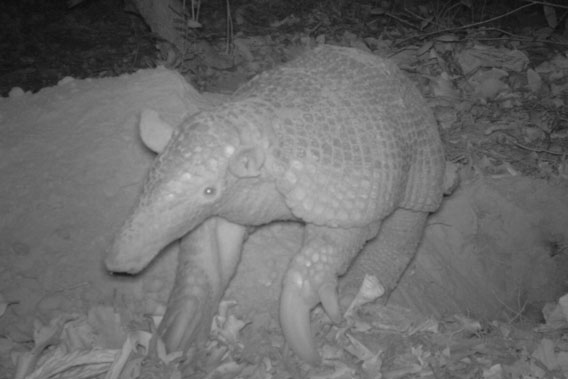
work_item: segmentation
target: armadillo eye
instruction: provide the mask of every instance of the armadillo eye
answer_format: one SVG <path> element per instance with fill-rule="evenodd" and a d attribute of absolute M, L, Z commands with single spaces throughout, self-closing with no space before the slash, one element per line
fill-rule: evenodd
<path fill-rule="evenodd" d="M 215 187 L 206 187 L 204 191 L 204 195 L 208 196 L 212 196 L 215 195 L 216 191 Z"/>

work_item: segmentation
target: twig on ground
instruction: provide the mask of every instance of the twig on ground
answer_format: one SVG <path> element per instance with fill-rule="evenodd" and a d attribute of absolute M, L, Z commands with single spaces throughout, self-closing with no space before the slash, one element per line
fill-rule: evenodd
<path fill-rule="evenodd" d="M 412 36 L 395 43 L 395 46 L 401 45 L 411 40 L 416 39 L 423 40 L 439 34 L 443 34 L 476 27 L 490 23 L 511 15 L 520 11 L 526 8 L 531 7 L 537 5 L 543 5 L 543 2 L 539 2 L 530 0 L 530 3 L 521 6 L 517 8 L 505 13 L 486 20 L 460 26 L 449 28 L 419 35 Z M 554 4 L 546 3 L 546 5 L 551 6 L 555 6 Z M 384 13 L 391 17 L 393 16 L 389 13 Z"/>

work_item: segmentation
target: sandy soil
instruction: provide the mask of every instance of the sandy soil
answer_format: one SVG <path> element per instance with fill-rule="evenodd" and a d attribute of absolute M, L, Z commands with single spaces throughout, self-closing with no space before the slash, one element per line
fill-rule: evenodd
<path fill-rule="evenodd" d="M 0 335 L 15 341 L 31 341 L 34 319 L 48 320 L 56 314 L 64 312 L 84 313 L 97 303 L 129 308 L 133 313 L 161 313 L 173 280 L 176 247 L 169 247 L 143 274 L 133 277 L 111 276 L 103 269 L 102 258 L 110 237 L 123 220 L 134 201 L 153 156 L 142 146 L 137 133 L 139 112 L 147 108 L 156 109 L 169 122 L 175 124 L 187 113 L 195 112 L 204 102 L 176 73 L 156 68 L 117 78 L 89 80 L 64 79 L 58 86 L 44 89 L 35 95 L 12 91 L 10 98 L 0 98 L 0 293 L 11 305 L 0 319 Z M 460 188 L 446 199 L 441 210 L 431 217 L 419 254 L 393 296 L 393 302 L 423 314 L 439 316 L 460 313 L 481 318 L 513 320 L 523 316 L 538 321 L 542 305 L 565 293 L 568 264 L 568 183 L 550 182 L 524 177 L 485 177 L 464 167 Z M 276 308 L 281 275 L 298 239 L 298 226 L 282 224 L 258 231 L 247 242 L 242 262 L 226 296 L 237 301 L 236 310 L 253 323 L 249 330 L 274 323 L 272 310 Z M 11 366 L 4 357 L 0 368 Z"/>

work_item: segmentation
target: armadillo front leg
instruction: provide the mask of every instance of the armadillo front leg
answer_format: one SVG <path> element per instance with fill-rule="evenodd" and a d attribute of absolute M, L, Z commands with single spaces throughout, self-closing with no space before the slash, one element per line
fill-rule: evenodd
<path fill-rule="evenodd" d="M 166 313 L 159 327 L 159 332 L 163 338 L 168 352 L 179 351 L 187 352 L 191 348 L 198 348 L 206 341 L 210 328 L 211 321 L 217 310 L 219 302 L 236 268 L 240 255 L 245 234 L 245 227 L 228 222 L 220 218 L 211 218 L 181 240 L 177 272 L 173 288 L 168 301 Z"/>
<path fill-rule="evenodd" d="M 339 322 L 341 318 L 337 295 L 337 276 L 343 274 L 350 264 L 352 259 L 361 249 L 365 242 L 377 233 L 378 224 L 363 228 L 343 229 L 325 227 L 308 224 L 305 231 L 303 246 L 299 254 L 291 261 L 283 282 L 283 289 L 280 300 L 280 321 L 282 329 L 288 343 L 294 352 L 301 358 L 315 365 L 319 360 L 319 355 L 316 350 L 310 329 L 310 310 L 321 302 L 326 312 L 334 322 Z"/>

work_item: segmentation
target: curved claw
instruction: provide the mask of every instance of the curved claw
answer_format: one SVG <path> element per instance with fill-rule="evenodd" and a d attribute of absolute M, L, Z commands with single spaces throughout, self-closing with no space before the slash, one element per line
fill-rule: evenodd
<path fill-rule="evenodd" d="M 342 318 L 340 311 L 339 304 L 335 282 L 334 284 L 329 283 L 324 285 L 319 289 L 318 294 L 321 300 L 322 305 L 327 314 L 330 318 L 335 324 L 339 324 L 341 322 Z"/>
<path fill-rule="evenodd" d="M 282 330 L 285 337 L 292 350 L 302 359 L 310 364 L 317 365 L 320 361 L 320 356 L 315 346 L 310 326 L 310 313 L 312 306 L 310 301 L 302 296 L 301 291 L 303 280 L 298 273 L 291 273 L 289 272 L 285 281 L 282 293 L 280 299 L 280 321 Z"/>
<path fill-rule="evenodd" d="M 209 330 L 207 326 L 203 336 L 204 328 L 199 328 L 200 324 L 204 322 L 203 317 L 202 310 L 197 299 L 190 300 L 186 299 L 182 302 L 176 302 L 173 306 L 169 306 L 165 315 L 159 326 L 158 330 L 165 344 L 167 352 L 181 351 L 186 352 L 192 345 L 199 344 L 206 337 Z"/>

